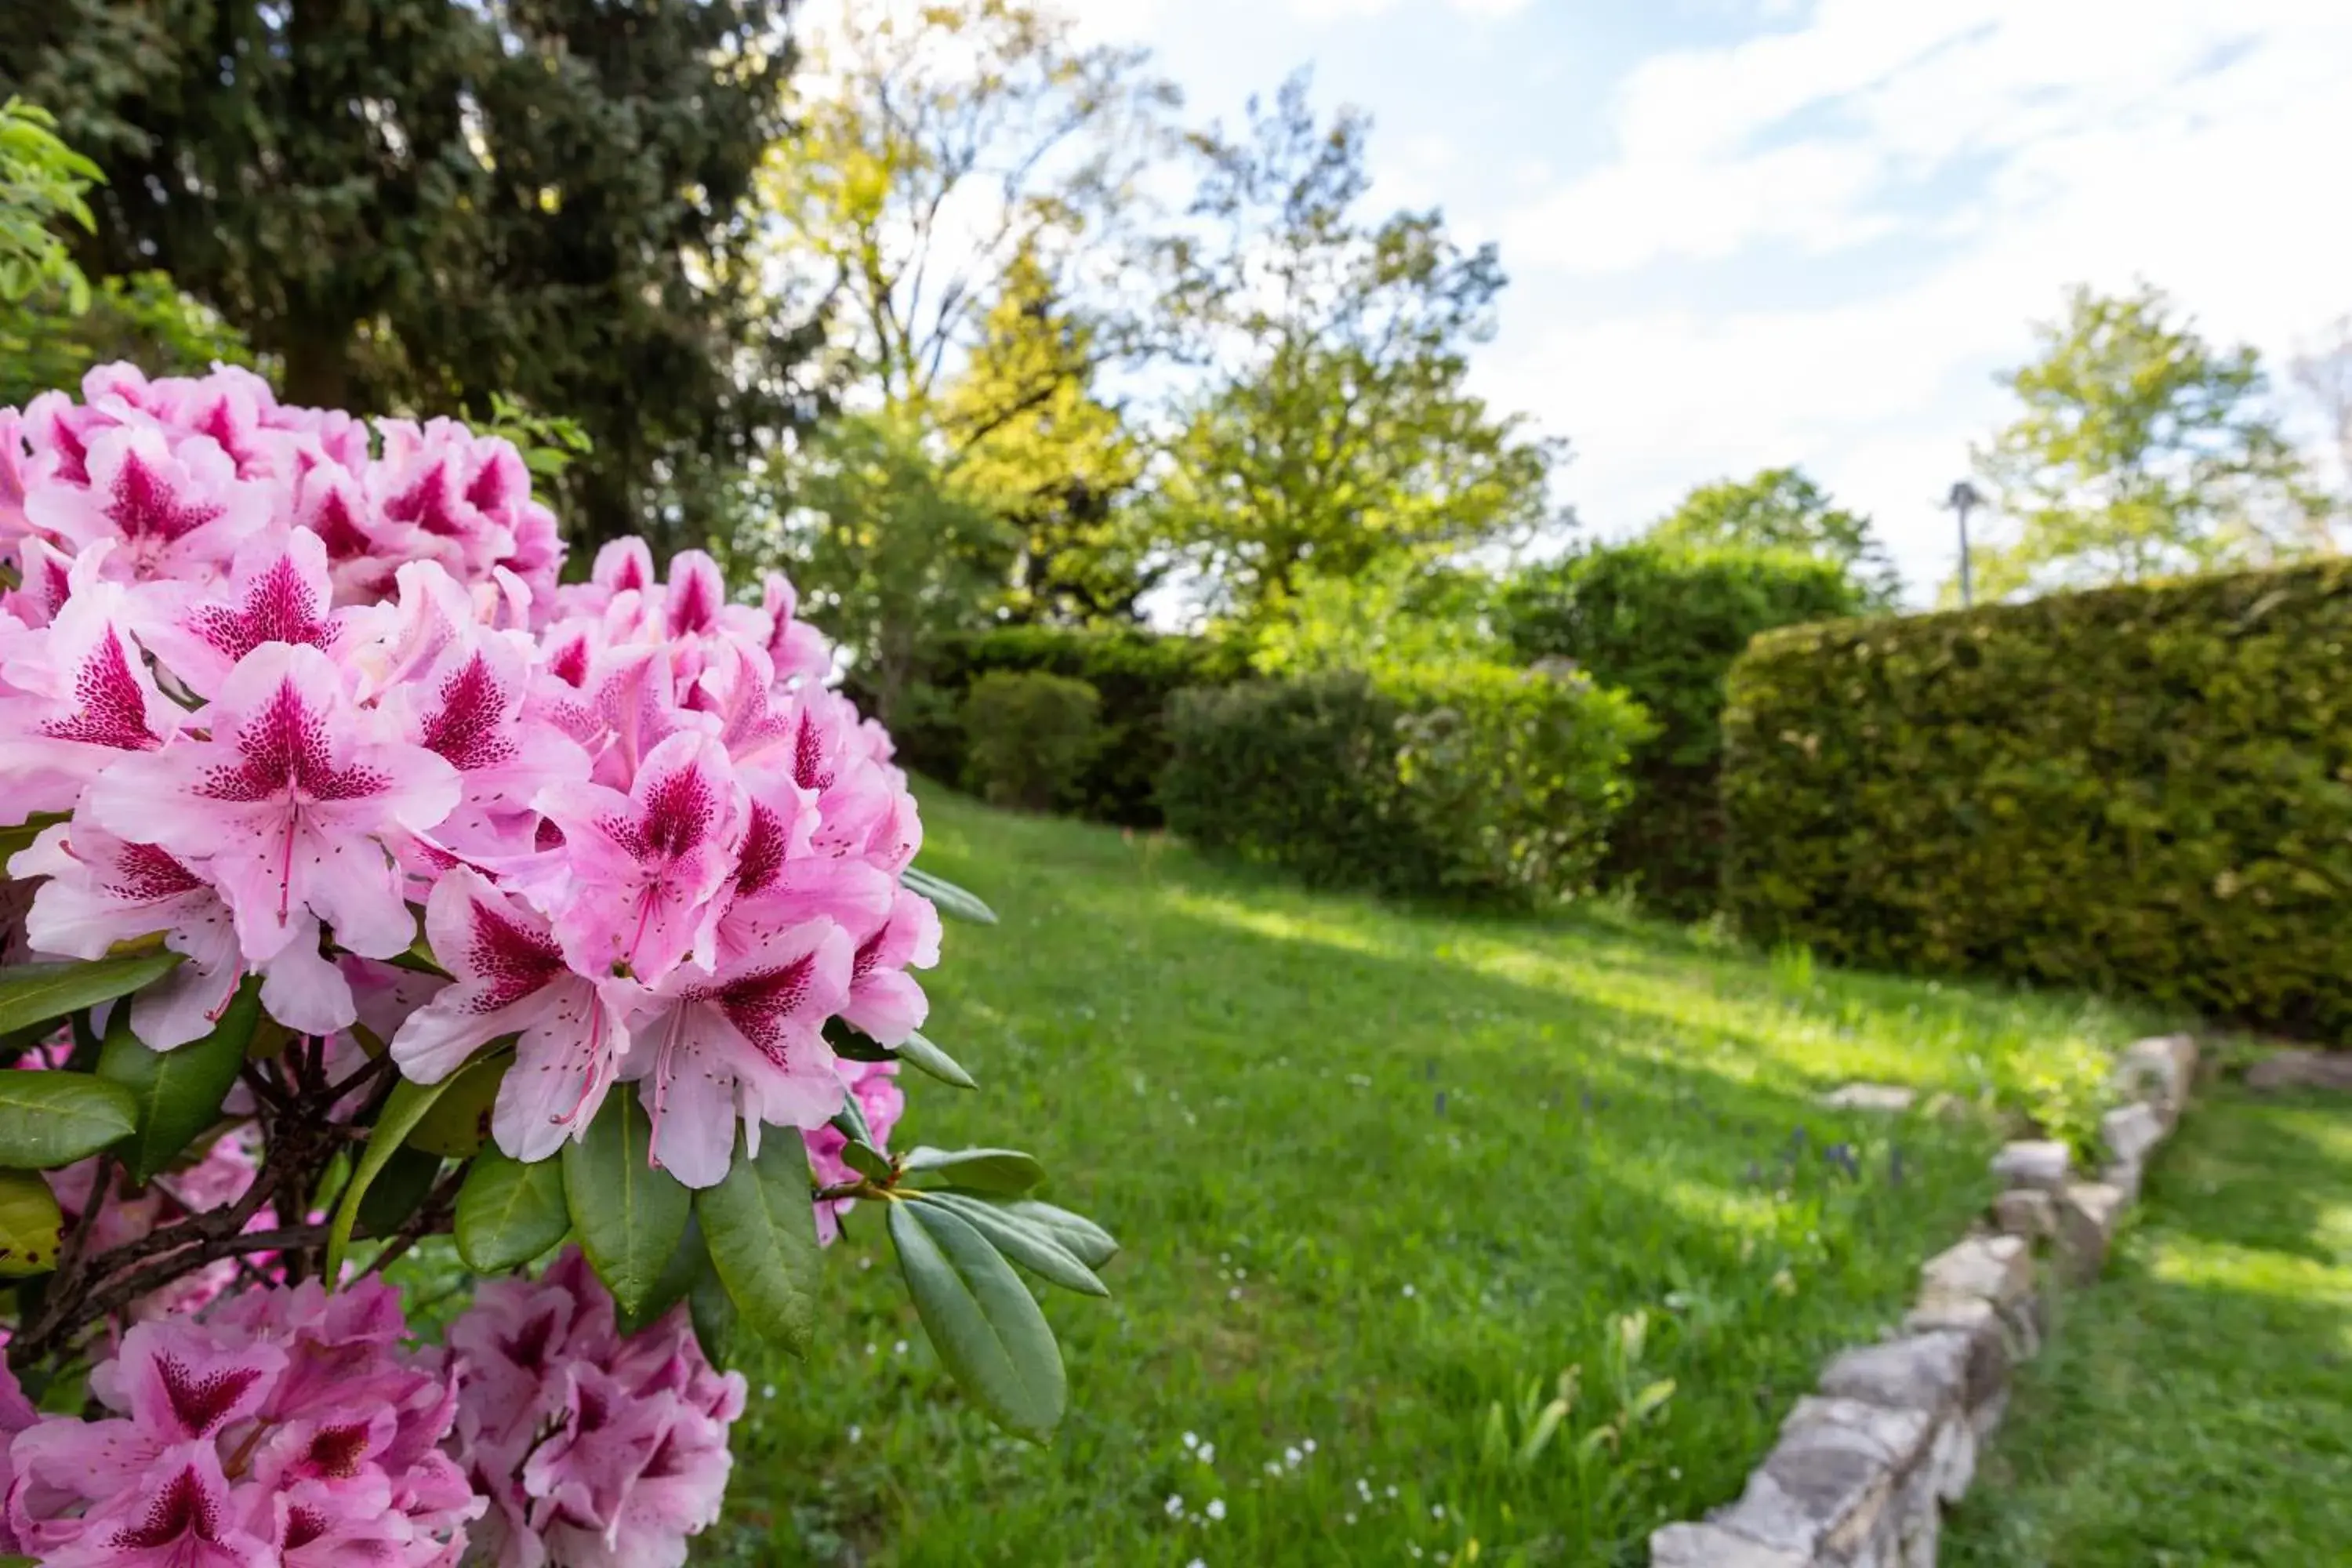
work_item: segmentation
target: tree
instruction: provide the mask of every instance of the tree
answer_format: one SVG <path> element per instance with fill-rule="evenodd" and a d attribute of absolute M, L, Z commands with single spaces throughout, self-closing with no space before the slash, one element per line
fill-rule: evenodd
<path fill-rule="evenodd" d="M 1743 481 L 1726 479 L 1694 488 L 1675 509 L 1648 530 L 1651 538 L 1667 545 L 1708 549 L 1723 547 L 1790 551 L 1840 563 L 1876 606 L 1891 606 L 1900 594 L 1900 578 L 1865 516 L 1835 505 L 1829 495 L 1799 468 L 1764 468 Z"/>
<path fill-rule="evenodd" d="M 1120 410 L 1101 400 L 1095 392 L 1097 326 L 1062 310 L 1042 269 L 1025 256 L 1015 258 L 966 363 L 938 396 L 935 418 L 957 479 L 1016 530 L 1021 542 L 1006 609 L 1016 619 L 1074 621 L 1138 618 L 1137 602 L 1168 570 L 1135 509 L 1122 503 L 1144 471 L 1147 451 Z"/>
<path fill-rule="evenodd" d="M 799 454 L 789 489 L 796 505 L 775 520 L 761 552 L 783 562 L 803 594 L 803 612 L 848 652 L 856 681 L 885 723 L 895 722 L 909 688 L 920 678 L 939 637 L 986 624 L 1002 598 L 1016 539 L 988 505 L 942 469 L 916 424 L 902 413 L 844 413 L 821 426 Z"/>
<path fill-rule="evenodd" d="M 981 339 L 1010 281 L 1058 301 L 1066 312 L 1089 296 L 1088 348 L 1102 354 L 1124 348 L 1122 300 L 1143 293 L 1135 273 L 1149 259 L 1139 180 L 1151 157 L 1169 144 L 1164 114 L 1180 101 L 1172 87 L 1146 74 L 1144 50 L 1078 44 L 1069 19 L 1027 0 L 950 0 L 904 16 L 883 7 L 847 6 L 830 28 L 805 40 L 806 65 L 789 100 L 796 134 L 776 144 L 760 178 L 774 262 L 798 300 L 825 308 L 835 373 L 862 400 L 924 412 Z M 1008 410 L 1054 395 L 1066 367 L 1046 363 L 1038 380 L 998 387 Z M 992 426 L 966 405 L 967 440 Z"/>
<path fill-rule="evenodd" d="M 2305 463 L 2265 405 L 2268 384 L 2253 348 L 2218 349 L 2206 341 L 2161 290 L 2144 285 L 2127 297 L 2101 296 L 2082 286 L 2069 293 L 2065 320 L 2039 327 L 2040 358 L 2000 378 L 2024 403 L 2024 413 L 1973 455 L 2017 532 L 2011 542 L 1983 552 L 1977 569 L 1983 592 L 1999 595 L 2044 587 L 2096 584 L 2284 558 L 2327 547 L 2326 503 L 2313 487 Z"/>
<path fill-rule="evenodd" d="M 2292 365 L 2294 383 L 2320 416 L 2325 437 L 2330 442 L 2338 471 L 2339 510 L 2352 511 L 2352 315 L 2335 321 L 2326 342 L 2297 356 Z"/>
<path fill-rule="evenodd" d="M 161 266 L 278 362 L 290 399 L 379 412 L 486 412 L 499 390 L 580 421 L 596 451 L 572 472 L 572 522 L 592 541 L 644 525 L 670 539 L 697 533 L 701 502 L 689 483 L 717 457 L 731 461 L 805 401 L 790 372 L 807 344 L 761 312 L 741 258 L 750 229 L 740 202 L 781 119 L 782 0 L 616 6 L 601 0 L 366 0 L 289 6 L 260 0 L 64 0 L 0 10 L 0 84 L 58 104 L 68 132 L 107 173 L 85 260 L 93 271 L 120 275 Z"/>
<path fill-rule="evenodd" d="M 1530 531 L 1549 519 L 1547 479 L 1562 447 L 1531 434 L 1523 416 L 1499 416 L 1466 389 L 1468 347 L 1492 335 L 1494 301 L 1506 281 L 1494 247 L 1460 249 L 1435 210 L 1368 221 L 1357 210 L 1366 190 L 1363 117 L 1344 110 L 1326 126 L 1314 116 L 1304 75 L 1287 81 L 1271 107 L 1252 100 L 1245 133 L 1230 142 L 1211 132 L 1197 140 L 1210 168 L 1193 208 L 1207 232 L 1188 247 L 1187 284 L 1176 299 L 1219 354 L 1222 374 L 1183 410 L 1156 505 L 1162 528 L 1207 574 L 1214 606 L 1248 618 L 1284 600 L 1305 571 L 1347 577 L 1391 554 L 1428 557 Z"/>

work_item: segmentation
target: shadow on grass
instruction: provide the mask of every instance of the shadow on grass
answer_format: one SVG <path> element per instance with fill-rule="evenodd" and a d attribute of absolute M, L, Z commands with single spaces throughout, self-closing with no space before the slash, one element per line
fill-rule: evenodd
<path fill-rule="evenodd" d="M 2143 1216 L 2098 1288 L 2073 1299 L 2047 1358 L 2030 1371 L 1971 1498 L 1948 1533 L 1946 1561 L 1969 1568 L 2139 1568 L 2146 1564 L 2341 1563 L 2352 1559 L 2352 1123 L 2340 1101 L 2259 1100 L 2227 1089 L 2194 1112 L 2152 1179 Z"/>
<path fill-rule="evenodd" d="M 1055 1174 L 1052 1196 L 1104 1220 L 1129 1244 L 1109 1272 L 1113 1302 L 1050 1301 L 1072 1377 L 1071 1418 L 1045 1450 L 1003 1440 L 961 1404 L 922 1345 L 869 1215 L 856 1215 L 830 1278 L 829 1325 L 807 1363 L 753 1369 L 755 1415 L 739 1445 L 732 1532 L 702 1554 L 716 1562 L 858 1563 L 1371 1563 L 1479 1548 L 1481 1563 L 1638 1562 L 1648 1529 L 1727 1498 L 1824 1355 L 1898 1315 L 1921 1254 L 1955 1234 L 1985 1194 L 1986 1126 L 1831 1114 L 1811 1094 L 1857 1062 L 1911 1067 L 1913 1082 L 1966 1082 L 1968 1056 L 2065 1011 L 1843 977 L 1778 978 L 1769 964 L 1617 921 L 1418 915 L 1285 888 L 1108 832 L 990 816 L 954 803 L 934 812 L 924 862 L 993 900 L 1003 926 L 951 931 L 928 1029 L 981 1077 L 980 1095 L 918 1088 L 901 1142 L 1025 1142 Z M 1525 1467 L 1482 1450 L 1489 1408 L 1503 1404 L 1509 1447 L 1525 1435 L 1509 1409 L 1574 1366 L 1579 1397 L 1558 1442 Z M 1659 1414 L 1622 1436 L 1595 1437 L 1625 1391 L 1610 1386 L 1612 1320 L 1639 1310 L 1648 1334 L 1627 1389 L 1675 1380 Z M 1180 1440 L 1190 1430 L 1218 1450 L 1207 1463 Z"/>

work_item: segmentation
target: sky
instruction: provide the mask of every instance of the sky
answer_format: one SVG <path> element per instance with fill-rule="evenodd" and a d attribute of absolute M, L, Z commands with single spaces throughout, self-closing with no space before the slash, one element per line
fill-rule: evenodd
<path fill-rule="evenodd" d="M 2032 323 L 2055 316 L 2070 284 L 2122 291 L 2142 279 L 2166 289 L 2215 341 L 2254 343 L 2284 384 L 2285 362 L 2352 311 L 2352 0 L 1066 0 L 1093 37 L 1149 45 L 1197 117 L 1237 118 L 1246 97 L 1311 64 L 1319 105 L 1353 104 L 1372 115 L 1373 198 L 1388 206 L 1441 206 L 1460 238 L 1498 243 L 1510 279 L 1495 341 L 1476 352 L 1476 389 L 1570 441 L 1574 456 L 1558 486 L 1590 536 L 1618 537 L 1651 522 L 1695 483 L 1799 463 L 1843 502 L 1871 514 L 1919 600 L 1953 573 L 1956 530 L 1937 502 L 2013 405 L 1993 377 L 2032 354 Z"/>

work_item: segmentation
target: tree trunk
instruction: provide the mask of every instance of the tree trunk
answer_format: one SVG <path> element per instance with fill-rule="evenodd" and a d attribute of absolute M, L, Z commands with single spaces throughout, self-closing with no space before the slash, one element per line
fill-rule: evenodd
<path fill-rule="evenodd" d="M 326 331 L 299 331 L 285 349 L 284 395 L 294 405 L 348 409 L 351 391 L 349 333 Z"/>

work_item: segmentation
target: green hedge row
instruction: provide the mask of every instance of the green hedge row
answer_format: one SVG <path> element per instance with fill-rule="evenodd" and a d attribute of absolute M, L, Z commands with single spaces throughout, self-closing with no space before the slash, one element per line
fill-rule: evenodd
<path fill-rule="evenodd" d="M 2126 587 L 1951 614 L 1791 628 L 1760 637 L 1730 676 L 1723 793 L 1730 835 L 1725 890 L 1732 914 L 1756 936 L 1803 942 L 1843 962 L 2138 992 L 2211 1014 L 2338 1040 L 2352 1039 L 2352 564 L 2342 563 Z"/>
<path fill-rule="evenodd" d="M 1162 822 L 1155 788 L 1171 752 L 1165 720 L 1170 700 L 1181 689 L 1227 684 L 1248 674 L 1246 649 L 1214 640 L 1126 629 L 1011 626 L 948 640 L 928 676 L 928 689 L 911 714 L 894 726 L 903 763 L 946 783 L 980 785 L 968 764 L 969 743 L 961 714 L 962 697 L 974 682 L 989 673 L 1042 672 L 1087 683 L 1100 698 L 1095 742 L 1064 802 L 1079 816 L 1122 825 L 1155 827 Z"/>
<path fill-rule="evenodd" d="M 1282 866 L 1311 882 L 1373 888 L 1383 892 L 1542 900 L 1589 886 L 1612 819 L 1625 800 L 1624 762 L 1649 725 L 1629 699 L 1583 679 L 1485 664 L 1452 664 L 1378 679 L 1349 671 L 1184 691 L 1171 710 L 1172 753 L 1160 785 L 1169 826 L 1207 849 Z"/>
<path fill-rule="evenodd" d="M 1723 832 L 1718 786 L 1725 676 L 1757 632 L 1858 614 L 1864 607 L 1861 588 L 1835 563 L 1781 552 L 1676 548 L 1639 541 L 1589 550 L 1516 576 L 1502 595 L 1498 626 L 1517 658 L 1570 658 L 1602 683 L 1624 689 L 1649 711 L 1658 729 L 1633 760 L 1633 796 L 1612 831 L 1601 878 L 1611 884 L 1632 884 L 1652 907 L 1687 918 L 1713 911 L 1719 898 Z"/>

